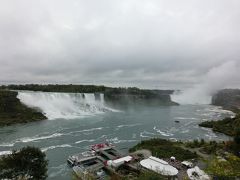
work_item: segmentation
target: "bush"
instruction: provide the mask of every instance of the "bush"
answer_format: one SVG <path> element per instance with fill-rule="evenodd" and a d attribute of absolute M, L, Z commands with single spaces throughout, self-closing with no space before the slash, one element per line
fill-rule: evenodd
<path fill-rule="evenodd" d="M 131 152 L 135 151 L 139 149 L 149 149 L 152 153 L 155 156 L 161 158 L 170 158 L 171 156 L 175 156 L 177 159 L 182 160 L 192 159 L 197 158 L 197 156 L 196 154 L 189 151 L 190 150 L 185 150 L 178 146 L 179 143 L 175 142 L 172 142 L 168 140 L 157 138 L 153 139 L 151 139 L 149 140 L 143 141 L 132 148 L 130 150 Z"/>
<path fill-rule="evenodd" d="M 237 157 L 233 155 L 229 155 L 226 161 L 215 158 L 209 162 L 208 161 L 208 165 L 207 172 L 211 175 L 217 178 L 218 179 L 236 179 L 233 177 L 239 177 L 240 175 L 240 158 Z"/>
<path fill-rule="evenodd" d="M 43 180 L 47 178 L 47 169 L 48 161 L 46 160 L 46 156 L 39 148 L 31 147 L 25 147 L 18 151 L 13 151 L 13 153 L 9 155 L 5 156 L 1 159 L 0 160 L 0 168 L 1 170 L 0 175 L 0 179 L 19 179 L 23 178 L 30 179 L 34 179 Z"/>
<path fill-rule="evenodd" d="M 234 137 L 234 141 L 236 144 L 240 144 L 240 128 L 238 129 L 237 129 Z"/>

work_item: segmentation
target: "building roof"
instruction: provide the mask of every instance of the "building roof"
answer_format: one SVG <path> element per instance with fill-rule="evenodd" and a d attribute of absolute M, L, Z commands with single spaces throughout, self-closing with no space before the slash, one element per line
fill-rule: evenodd
<path fill-rule="evenodd" d="M 183 161 L 182 164 L 189 167 L 193 167 L 193 163 L 188 161 Z"/>
<path fill-rule="evenodd" d="M 147 159 L 145 159 L 140 162 L 140 164 L 144 167 L 148 169 L 156 172 L 163 175 L 168 176 L 173 176 L 177 175 L 178 171 L 176 168 L 170 165 L 165 161 L 161 159 L 151 156 Z"/>
<path fill-rule="evenodd" d="M 187 170 L 187 173 L 190 180 L 210 180 L 210 177 L 202 170 L 197 166 L 194 166 L 196 167 Z"/>
<path fill-rule="evenodd" d="M 130 156 L 126 156 L 115 160 L 112 161 L 115 163 L 128 162 L 132 160 L 132 157 Z"/>
<path fill-rule="evenodd" d="M 107 161 L 107 164 L 114 167 L 118 167 L 126 162 L 128 162 L 132 160 L 132 157 L 130 156 L 126 156 L 115 160 L 111 160 Z"/>

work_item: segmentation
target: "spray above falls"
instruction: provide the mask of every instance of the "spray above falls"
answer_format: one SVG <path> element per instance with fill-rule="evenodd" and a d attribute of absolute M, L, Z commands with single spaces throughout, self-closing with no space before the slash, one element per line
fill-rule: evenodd
<path fill-rule="evenodd" d="M 109 111 L 113 111 L 113 109 L 107 107 L 104 102 L 104 94 L 82 93 L 69 93 L 35 92 L 19 92 L 18 97 L 20 101 L 28 106 L 40 109 L 49 119 L 57 119 L 59 118 L 70 119 L 89 116 L 100 114 Z"/>
<path fill-rule="evenodd" d="M 171 96 L 172 100 L 181 104 L 210 104 L 212 95 L 216 93 L 217 91 L 221 89 L 226 88 L 233 86 L 234 82 L 239 80 L 238 71 L 239 73 L 239 67 L 237 62 L 233 61 L 229 61 L 227 62 L 219 65 L 210 69 L 203 78 L 203 81 L 193 87 L 189 89 L 187 89 L 181 92 L 177 92 L 175 93 Z"/>

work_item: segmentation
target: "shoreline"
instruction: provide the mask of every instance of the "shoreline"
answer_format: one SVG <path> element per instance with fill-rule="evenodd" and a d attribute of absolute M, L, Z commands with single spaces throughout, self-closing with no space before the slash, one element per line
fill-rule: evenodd
<path fill-rule="evenodd" d="M 214 120 L 208 120 L 203 122 L 199 124 L 197 124 L 201 127 L 208 128 L 212 130 L 214 132 L 221 133 L 228 136 L 232 137 L 235 135 L 235 131 L 240 128 L 240 111 L 235 109 L 236 110 L 232 109 L 233 110 L 225 109 L 224 107 L 220 106 L 223 110 L 228 111 L 230 111 L 235 114 L 234 115 L 216 121 Z"/>
<path fill-rule="evenodd" d="M 17 98 L 18 92 L 5 90 L 0 90 L 0 127 L 9 126 L 11 125 L 24 123 L 33 122 L 44 120 L 48 119 L 47 118 L 43 113 L 33 108 L 31 108 L 20 102 L 21 101 Z"/>

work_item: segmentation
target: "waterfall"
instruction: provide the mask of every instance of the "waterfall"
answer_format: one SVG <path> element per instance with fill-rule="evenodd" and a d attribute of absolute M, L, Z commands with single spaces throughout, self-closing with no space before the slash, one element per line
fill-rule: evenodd
<path fill-rule="evenodd" d="M 41 110 L 49 119 L 57 119 L 59 118 L 70 119 L 89 116 L 100 114 L 108 111 L 112 111 L 114 110 L 105 106 L 104 99 L 104 94 L 82 93 L 64 93 L 42 92 L 38 92 L 20 91 L 18 93 L 18 97 L 22 103 L 30 107 L 37 108 Z"/>

